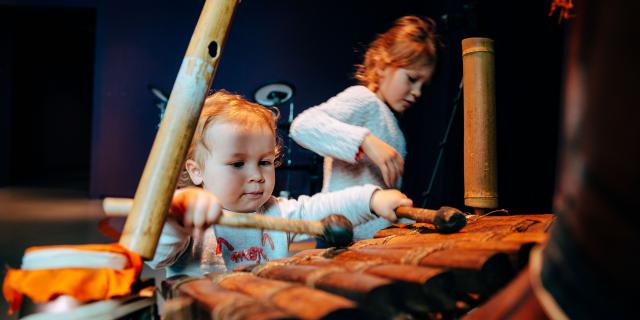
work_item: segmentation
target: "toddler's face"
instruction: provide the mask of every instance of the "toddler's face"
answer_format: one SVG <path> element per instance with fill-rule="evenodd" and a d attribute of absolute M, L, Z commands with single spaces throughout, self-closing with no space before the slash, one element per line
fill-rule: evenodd
<path fill-rule="evenodd" d="M 275 181 L 275 149 L 276 143 L 274 135 L 266 125 L 257 125 L 248 127 L 230 123 L 214 123 L 208 128 L 204 138 L 212 152 L 208 152 L 202 168 L 203 187 L 219 197 L 225 209 L 237 212 L 253 212 L 267 201 L 273 192 Z"/>
<path fill-rule="evenodd" d="M 427 63 L 426 60 L 412 66 L 404 68 L 400 68 L 386 67 L 382 72 L 377 95 L 382 100 L 391 108 L 400 114 L 417 102 L 420 97 L 423 86 L 429 82 L 433 73 L 433 65 Z"/>

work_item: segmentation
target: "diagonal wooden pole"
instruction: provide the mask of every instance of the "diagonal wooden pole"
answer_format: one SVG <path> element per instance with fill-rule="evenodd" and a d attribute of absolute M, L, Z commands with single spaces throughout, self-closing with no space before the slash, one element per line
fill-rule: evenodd
<path fill-rule="evenodd" d="M 127 219 L 119 244 L 147 259 L 153 258 L 159 238 L 188 147 L 191 141 L 204 100 L 212 82 L 228 32 L 231 21 L 239 0 L 209 0 L 205 3 L 183 60 L 168 102 L 165 114 L 154 142 L 135 195 L 132 210 Z"/>

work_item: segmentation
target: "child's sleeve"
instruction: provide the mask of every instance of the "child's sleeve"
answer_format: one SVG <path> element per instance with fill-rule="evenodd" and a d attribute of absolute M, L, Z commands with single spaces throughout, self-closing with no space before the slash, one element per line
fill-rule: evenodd
<path fill-rule="evenodd" d="M 190 235 L 184 227 L 180 226 L 178 222 L 172 219 L 167 219 L 163 227 L 156 250 L 155 254 L 152 260 L 146 262 L 151 268 L 156 269 L 169 266 L 175 263 L 176 261 L 187 248 L 189 244 Z"/>
<path fill-rule="evenodd" d="M 318 193 L 312 196 L 301 196 L 297 199 L 287 199 L 279 198 L 280 212 L 283 218 L 302 220 L 319 220 L 333 213 L 344 215 L 348 219 L 356 226 L 377 218 L 370 210 L 370 200 L 374 192 L 380 189 L 378 186 L 370 185 L 364 185 L 360 186 L 356 186 L 333 192 Z"/>
<path fill-rule="evenodd" d="M 309 108 L 297 116 L 290 127 L 290 135 L 298 144 L 323 156 L 328 156 L 352 163 L 356 163 L 356 156 L 365 137 L 370 131 L 364 125 L 367 119 L 371 117 L 378 102 L 370 91 L 362 86 L 355 86 L 347 89 L 336 96 L 317 106 Z"/>

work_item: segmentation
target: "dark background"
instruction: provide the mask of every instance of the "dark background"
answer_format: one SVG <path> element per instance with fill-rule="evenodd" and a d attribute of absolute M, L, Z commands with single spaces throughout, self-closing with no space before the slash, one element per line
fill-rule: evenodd
<path fill-rule="evenodd" d="M 391 2 L 355 1 L 271 1 L 243 0 L 238 7 L 213 85 L 249 97 L 261 85 L 276 81 L 285 81 L 295 86 L 294 114 L 322 102 L 355 82 L 352 76 L 355 64 L 360 62 L 365 48 L 375 35 L 386 30 L 397 17 L 407 14 L 428 16 L 436 20 L 442 43 L 438 68 L 431 86 L 427 88 L 420 103 L 405 113 L 401 120 L 408 146 L 403 191 L 420 205 L 432 174 L 440 142 L 452 112 L 462 74 L 460 40 L 470 36 L 485 36 L 495 39 L 498 167 L 500 206 L 516 213 L 550 212 L 555 176 L 557 140 L 563 76 L 564 38 L 571 21 L 558 24 L 557 16 L 548 17 L 550 1 L 418 1 L 398 0 Z M 149 85 L 169 93 L 202 7 L 203 1 L 81 1 L 61 0 L 41 1 L 0 1 L 0 187 L 15 186 L 77 189 L 86 192 L 87 197 L 133 196 L 157 129 L 159 112 Z M 442 205 L 463 206 L 462 152 L 462 104 L 460 100 L 427 207 Z M 320 185 L 312 172 L 279 169 L 277 191 L 288 187 L 294 195 L 317 191 Z M 294 165 L 312 165 L 313 155 L 293 145 L 291 160 Z M 281 107 L 283 121 L 289 117 L 289 103 Z"/>

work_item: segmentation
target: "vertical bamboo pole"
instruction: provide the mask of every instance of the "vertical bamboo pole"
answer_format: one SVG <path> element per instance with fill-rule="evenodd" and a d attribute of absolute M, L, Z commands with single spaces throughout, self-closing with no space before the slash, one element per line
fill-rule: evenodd
<path fill-rule="evenodd" d="M 205 2 L 182 63 L 171 93 L 165 114 L 154 142 L 135 195 L 132 210 L 128 217 L 119 244 L 147 259 L 152 259 L 155 251 L 186 152 L 191 141 L 204 99 L 211 85 L 219 60 L 235 8 L 240 0 L 210 0 Z"/>
<path fill-rule="evenodd" d="M 462 40 L 463 72 L 464 98 L 464 182 L 465 188 L 464 195 L 465 205 L 474 208 L 496 208 L 498 204 L 497 179 L 495 107 L 495 88 L 493 40 L 486 38 L 468 38 Z"/>

